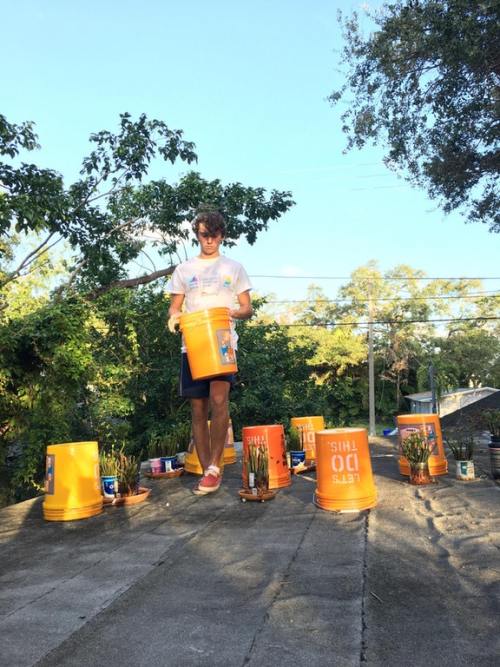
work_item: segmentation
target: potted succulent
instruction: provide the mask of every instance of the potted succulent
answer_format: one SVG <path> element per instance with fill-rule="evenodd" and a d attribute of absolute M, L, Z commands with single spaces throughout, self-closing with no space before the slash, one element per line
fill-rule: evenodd
<path fill-rule="evenodd" d="M 500 447 L 500 410 L 492 409 L 484 411 L 483 416 L 483 422 L 490 433 L 491 443 L 490 441 L 490 446 L 496 447 Z"/>
<path fill-rule="evenodd" d="M 138 458 L 130 455 L 125 455 L 121 450 L 116 456 L 117 462 L 118 494 L 112 504 L 136 504 L 143 501 L 149 496 L 151 489 L 140 486 L 139 480 L 140 472 L 140 463 Z"/>
<path fill-rule="evenodd" d="M 474 451 L 474 442 L 473 435 L 469 432 L 459 430 L 447 432 L 444 439 L 456 462 L 456 478 L 463 481 L 473 480 L 475 476 L 473 457 Z"/>
<path fill-rule="evenodd" d="M 239 493 L 242 500 L 257 500 L 262 502 L 274 498 L 276 492 L 269 489 L 269 473 L 268 450 L 264 445 L 249 445 L 247 454 L 244 463 L 244 469 L 246 472 L 246 480 L 245 487 Z"/>
<path fill-rule="evenodd" d="M 155 475 L 161 473 L 163 469 L 161 458 L 163 449 L 161 442 L 161 438 L 157 432 L 152 432 L 150 435 L 147 448 L 148 458 L 150 466 L 151 474 Z"/>
<path fill-rule="evenodd" d="M 184 464 L 184 460 L 186 453 L 189 449 L 192 438 L 192 431 L 191 422 L 184 422 L 175 426 L 175 434 L 177 442 L 177 467 L 182 467 Z"/>
<path fill-rule="evenodd" d="M 159 445 L 158 449 L 160 456 L 162 467 L 162 472 L 172 472 L 177 466 L 177 454 L 178 446 L 176 437 L 173 432 L 168 432 L 158 436 L 159 441 L 158 445 Z"/>
<path fill-rule="evenodd" d="M 113 499 L 118 491 L 118 464 L 116 455 L 114 451 L 109 452 L 101 451 L 99 455 L 99 466 L 100 470 L 102 494 L 107 499 Z"/>
<path fill-rule="evenodd" d="M 485 410 L 482 416 L 484 424 L 490 433 L 490 441 L 489 446 L 491 470 L 494 479 L 500 479 L 500 410 L 496 409 Z"/>
<path fill-rule="evenodd" d="M 294 468 L 298 466 L 304 466 L 305 462 L 304 439 L 304 431 L 295 427 L 290 427 L 288 431 L 286 442 L 287 444 L 287 460 L 289 457 L 289 467 Z"/>
<path fill-rule="evenodd" d="M 408 461 L 410 468 L 410 476 L 409 480 L 410 484 L 419 485 L 429 484 L 433 482 L 430 476 L 428 463 L 430 455 L 433 453 L 433 449 L 430 445 L 425 435 L 422 431 L 415 431 L 406 436 L 402 442 L 401 446 L 403 455 Z"/>

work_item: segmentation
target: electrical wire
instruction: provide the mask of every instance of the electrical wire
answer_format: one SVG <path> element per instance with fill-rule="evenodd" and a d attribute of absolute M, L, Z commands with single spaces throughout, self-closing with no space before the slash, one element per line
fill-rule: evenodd
<path fill-rule="evenodd" d="M 399 278 L 393 277 L 385 277 L 381 276 L 377 279 L 384 282 L 395 281 L 420 281 L 443 280 L 453 281 L 470 280 L 500 280 L 500 276 L 472 276 L 450 277 L 441 276 L 435 277 L 420 277 L 408 276 Z M 310 275 L 292 276 L 260 274 L 250 274 L 249 277 L 254 278 L 288 279 L 329 280 L 352 280 L 352 276 L 326 276 Z M 374 282 L 369 278 L 363 278 L 367 282 Z"/>
<path fill-rule="evenodd" d="M 366 326 L 376 324 L 397 324 L 401 325 L 421 323 L 425 324 L 436 323 L 441 323 L 481 321 L 499 321 L 500 317 L 479 316 L 477 317 L 455 318 L 443 318 L 422 320 L 420 319 L 399 319 L 375 320 L 360 322 L 355 321 L 345 322 L 300 323 L 273 323 L 280 327 L 289 328 L 296 327 L 315 327 L 319 328 L 347 326 Z M 251 326 L 269 326 L 269 324 L 262 323 L 256 323 Z"/>
<path fill-rule="evenodd" d="M 406 301 L 423 300 L 429 300 L 468 299 L 472 298 L 477 299 L 485 298 L 490 299 L 500 298 L 500 294 L 496 291 L 465 295 L 460 295 L 452 296 L 448 295 L 428 296 L 422 296 L 395 297 L 393 298 L 387 297 L 374 298 L 370 300 L 373 302 L 385 301 L 390 302 Z M 312 299 L 288 300 L 266 301 L 265 305 L 271 304 L 274 305 L 281 304 L 304 303 L 311 303 L 311 305 L 322 303 L 352 303 L 354 299 L 348 297 L 339 299 Z M 356 304 L 363 303 L 368 303 L 369 301 L 356 300 Z"/>

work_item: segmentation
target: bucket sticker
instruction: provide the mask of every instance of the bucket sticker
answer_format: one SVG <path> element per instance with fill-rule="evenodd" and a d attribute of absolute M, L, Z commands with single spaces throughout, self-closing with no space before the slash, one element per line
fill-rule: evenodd
<path fill-rule="evenodd" d="M 330 443 L 331 461 L 331 470 L 332 474 L 331 481 L 335 484 L 349 484 L 361 482 L 360 465 L 358 448 L 355 441 L 346 440 L 344 441 Z"/>
<path fill-rule="evenodd" d="M 46 492 L 44 493 L 54 495 L 54 477 L 55 459 L 55 455 L 49 453 L 46 457 L 46 462 L 45 483 L 44 487 Z"/>
<path fill-rule="evenodd" d="M 231 333 L 230 329 L 218 329 L 216 332 L 218 343 L 221 363 L 224 365 L 231 365 L 236 363 L 236 359 L 235 352 L 232 346 Z"/>
<path fill-rule="evenodd" d="M 428 442 L 428 446 L 431 451 L 431 455 L 436 455 L 437 451 L 437 439 L 434 425 L 431 423 L 421 423 L 419 424 L 407 424 L 399 427 L 400 441 L 400 451 L 402 454 L 402 446 L 401 448 L 402 441 L 412 433 L 417 432 L 422 432 Z"/>

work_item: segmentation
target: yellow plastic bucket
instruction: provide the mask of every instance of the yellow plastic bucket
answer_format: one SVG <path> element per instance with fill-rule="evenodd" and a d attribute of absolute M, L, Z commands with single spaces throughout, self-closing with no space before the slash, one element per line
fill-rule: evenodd
<path fill-rule="evenodd" d="M 374 507 L 377 501 L 377 495 L 372 472 L 367 433 L 366 429 L 356 428 L 339 428 L 316 431 L 316 457 L 317 486 L 314 498 L 315 504 L 322 509 L 340 512 L 348 512 L 365 510 Z"/>
<path fill-rule="evenodd" d="M 292 417 L 290 423 L 292 427 L 302 431 L 303 435 L 303 448 L 306 453 L 305 457 L 307 462 L 316 460 L 315 431 L 322 430 L 325 428 L 325 424 L 323 416 L 308 416 L 304 417 Z"/>
<path fill-rule="evenodd" d="M 192 474 L 199 475 L 203 475 L 204 471 L 199 459 L 197 452 L 196 447 L 192 439 L 185 457 L 184 464 L 184 471 Z M 219 463 L 219 469 L 223 470 L 225 462 L 224 457 L 224 450 Z"/>
<path fill-rule="evenodd" d="M 249 446 L 252 445 L 258 446 L 262 445 L 267 448 L 268 454 L 269 489 L 277 489 L 286 487 L 291 484 L 291 476 L 286 457 L 284 430 L 282 425 L 266 425 L 262 426 L 255 426 L 243 427 L 242 431 L 243 449 L 243 468 L 242 475 L 244 488 L 248 477 L 245 468 L 245 461 L 248 457 Z"/>
<path fill-rule="evenodd" d="M 410 476 L 410 467 L 408 461 L 402 454 L 401 444 L 404 439 L 412 432 L 420 431 L 424 433 L 426 437 L 430 447 L 434 447 L 434 453 L 429 458 L 429 472 L 431 476 L 437 476 L 447 474 L 448 470 L 448 463 L 445 455 L 439 416 L 436 414 L 421 414 L 416 413 L 412 414 L 402 415 L 397 416 L 397 421 L 399 440 L 399 447 L 400 451 L 399 466 L 400 473 L 405 476 Z"/>
<path fill-rule="evenodd" d="M 101 513 L 103 508 L 103 501 L 101 493 L 98 448 L 97 441 L 56 444 L 58 445 L 48 445 L 46 455 L 45 494 L 43 505 L 44 519 L 51 521 L 66 521 L 87 518 Z"/>
<path fill-rule="evenodd" d="M 237 460 L 236 450 L 234 444 L 234 436 L 231 418 L 229 421 L 223 453 L 224 465 L 234 464 Z M 211 420 L 208 420 L 209 429 L 210 431 Z"/>
<path fill-rule="evenodd" d="M 213 308 L 205 310 L 182 314 L 180 318 L 180 327 L 184 337 L 191 374 L 194 380 L 204 379 L 220 375 L 232 374 L 237 372 L 236 354 L 232 344 L 229 312 L 229 308 Z"/>

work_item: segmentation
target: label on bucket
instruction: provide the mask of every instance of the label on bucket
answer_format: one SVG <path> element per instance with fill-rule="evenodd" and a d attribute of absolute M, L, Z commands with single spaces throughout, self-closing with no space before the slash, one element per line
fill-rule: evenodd
<path fill-rule="evenodd" d="M 54 475 L 55 459 L 55 455 L 49 454 L 46 457 L 45 487 L 45 494 L 54 494 Z"/>
<path fill-rule="evenodd" d="M 430 449 L 432 454 L 436 454 L 437 444 L 435 429 L 433 424 L 423 423 L 418 423 L 414 424 L 406 424 L 399 427 L 400 439 L 400 443 L 411 434 L 417 432 L 417 433 L 421 432 L 426 437 L 429 449 Z"/>
<path fill-rule="evenodd" d="M 347 439 L 342 441 L 330 443 L 331 459 L 332 482 L 336 484 L 346 484 L 359 483 L 361 480 L 359 454 L 357 444 L 354 440 L 351 441 Z"/>
<path fill-rule="evenodd" d="M 222 364 L 227 365 L 231 365 L 237 362 L 236 361 L 235 352 L 232 345 L 232 340 L 231 333 L 230 329 L 218 329 L 216 332 L 218 343 L 220 358 Z"/>

